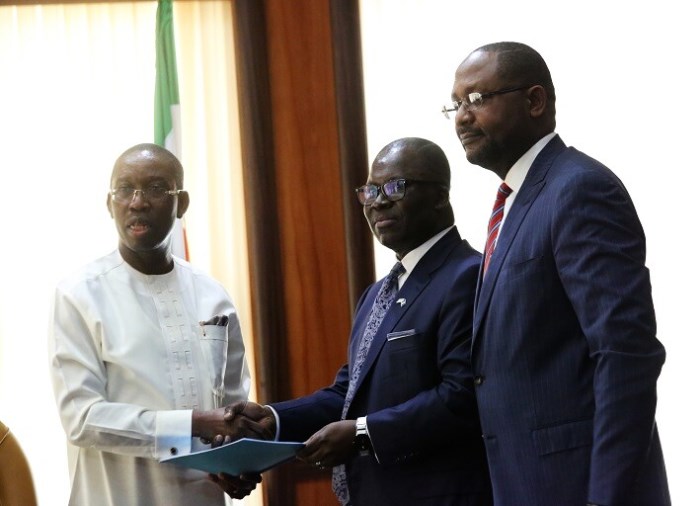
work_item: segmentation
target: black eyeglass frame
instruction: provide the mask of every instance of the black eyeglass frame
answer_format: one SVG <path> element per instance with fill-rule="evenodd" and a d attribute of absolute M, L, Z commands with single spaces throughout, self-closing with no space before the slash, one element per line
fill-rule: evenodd
<path fill-rule="evenodd" d="M 491 97 L 527 89 L 535 85 L 527 85 L 525 86 L 521 86 L 502 89 L 490 92 L 475 92 L 469 93 L 465 99 L 454 101 L 452 103 L 452 107 L 443 106 L 442 111 L 446 118 L 450 119 L 449 112 L 457 112 L 466 102 L 467 109 L 474 106 L 479 106 L 485 100 Z"/>
<path fill-rule="evenodd" d="M 406 188 L 412 184 L 436 184 L 445 187 L 447 186 L 443 182 L 426 180 L 422 180 L 403 178 L 398 178 L 387 181 L 381 185 L 368 184 L 355 188 L 356 195 L 360 204 L 366 207 L 372 206 L 376 201 L 380 194 L 384 195 L 385 199 L 392 202 L 401 201 L 405 196 L 406 192 Z M 389 185 L 398 183 L 403 187 L 396 193 L 388 194 L 386 188 Z M 373 188 L 375 193 L 374 197 L 369 199 L 365 199 L 364 194 L 365 190 L 369 188 Z"/>

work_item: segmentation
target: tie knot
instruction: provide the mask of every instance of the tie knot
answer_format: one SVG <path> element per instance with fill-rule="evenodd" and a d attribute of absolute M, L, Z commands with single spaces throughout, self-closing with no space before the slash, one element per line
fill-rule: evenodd
<path fill-rule="evenodd" d="M 513 190 L 504 182 L 502 182 L 498 189 L 497 198 L 497 200 L 503 201 L 511 194 Z"/>
<path fill-rule="evenodd" d="M 406 271 L 405 270 L 405 269 L 401 262 L 397 262 L 392 268 L 390 272 L 388 277 L 391 278 L 397 278 Z"/>

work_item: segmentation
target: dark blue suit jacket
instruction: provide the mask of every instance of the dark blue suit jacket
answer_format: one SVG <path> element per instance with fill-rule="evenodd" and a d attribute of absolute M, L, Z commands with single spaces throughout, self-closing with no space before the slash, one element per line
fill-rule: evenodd
<path fill-rule="evenodd" d="M 608 506 L 662 506 L 670 504 L 662 454 L 655 424 L 656 382 L 666 355 L 657 337 L 649 274 L 645 264 L 645 236 L 629 195 L 620 181 L 608 168 L 573 148 L 567 148 L 558 136 L 552 139 L 536 158 L 506 218 L 486 276 L 477 293 L 472 351 L 477 397 L 494 492 L 496 506 L 583 506 L 588 502 Z"/>
<path fill-rule="evenodd" d="M 352 419 L 366 415 L 371 438 L 376 457 L 356 457 L 347 464 L 348 482 L 352 504 L 356 506 L 454 505 L 487 506 L 491 505 L 491 495 L 468 357 L 471 344 L 473 302 L 481 256 L 453 228 L 424 255 L 397 295 L 397 301 L 405 298 L 405 304 L 394 303 L 379 328 L 369 351 L 347 418 Z M 382 280 L 368 288 L 359 301 L 350 338 L 347 364 L 340 369 L 333 385 L 303 398 L 272 405 L 280 417 L 280 438 L 284 440 L 304 440 L 328 423 L 339 420 L 348 385 L 348 376 L 374 300 Z"/>

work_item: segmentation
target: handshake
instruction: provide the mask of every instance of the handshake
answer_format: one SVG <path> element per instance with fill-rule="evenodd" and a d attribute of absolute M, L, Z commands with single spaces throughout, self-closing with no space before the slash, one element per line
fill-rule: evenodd
<path fill-rule="evenodd" d="M 194 411 L 192 419 L 192 436 L 199 438 L 215 447 L 243 438 L 270 440 L 274 439 L 277 430 L 275 417 L 271 409 L 256 403 L 248 401 L 240 401 L 225 407 L 207 411 Z"/>
<path fill-rule="evenodd" d="M 226 407 L 204 412 L 193 412 L 192 436 L 201 438 L 215 447 L 223 445 L 244 437 L 248 438 L 270 440 L 275 439 L 278 430 L 276 418 L 271 408 L 249 401 L 240 401 Z M 297 454 L 298 459 L 319 469 L 326 469 L 346 462 L 358 454 L 354 443 L 356 428 L 356 420 L 338 420 L 321 427 L 305 441 L 305 446 Z M 249 494 L 262 479 L 260 475 L 251 475 L 235 477 L 222 474 L 209 476 L 212 480 L 229 495 L 234 498 L 241 498 Z"/>
<path fill-rule="evenodd" d="M 277 430 L 275 417 L 270 408 L 248 401 L 240 401 L 225 407 L 209 411 L 194 411 L 192 419 L 192 437 L 198 437 L 213 447 L 217 447 L 242 438 L 264 439 L 269 440 L 274 439 Z M 226 494 L 235 499 L 241 499 L 250 494 L 262 480 L 261 474 L 250 474 L 238 476 L 233 476 L 223 473 L 209 475 L 209 479 L 221 488 Z"/>

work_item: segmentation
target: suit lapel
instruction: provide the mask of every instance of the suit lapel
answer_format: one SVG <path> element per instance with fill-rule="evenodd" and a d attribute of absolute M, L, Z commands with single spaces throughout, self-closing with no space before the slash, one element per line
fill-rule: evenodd
<path fill-rule="evenodd" d="M 543 149 L 538 155 L 530 168 L 521 188 L 515 198 L 502 229 L 499 234 L 497 245 L 491 258 L 489 268 L 484 278 L 482 278 L 483 262 L 481 266 L 474 312 L 474 325 L 472 347 L 474 346 L 481 324 L 491 301 L 493 290 L 505 260 L 524 219 L 546 182 L 546 176 L 556 157 L 567 148 L 559 136 L 555 136 Z"/>
<path fill-rule="evenodd" d="M 386 336 L 389 332 L 393 331 L 404 315 L 408 314 L 417 300 L 432 278 L 432 273 L 444 263 L 452 250 L 462 242 L 456 226 L 437 242 L 421 259 L 397 294 L 396 299 L 387 312 L 374 337 L 361 371 L 355 393 L 359 390 L 367 375 L 386 343 Z M 402 298 L 406 300 L 404 305 L 395 302 Z"/>

